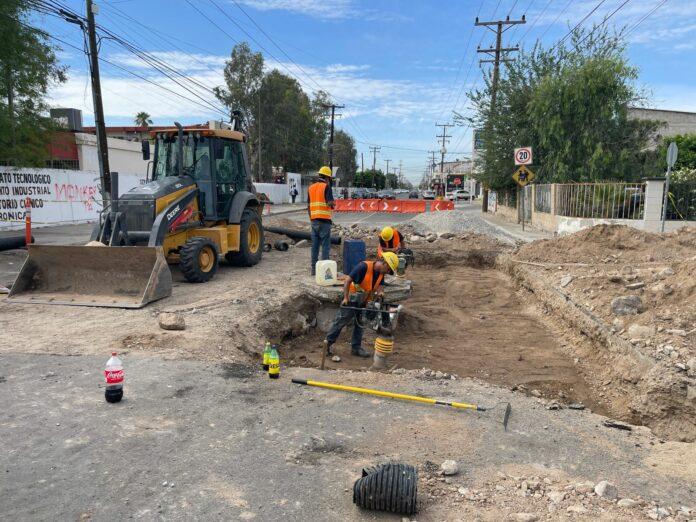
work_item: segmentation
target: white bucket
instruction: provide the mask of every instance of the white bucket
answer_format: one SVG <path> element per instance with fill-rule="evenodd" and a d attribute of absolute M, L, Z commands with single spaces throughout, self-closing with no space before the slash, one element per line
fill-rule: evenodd
<path fill-rule="evenodd" d="M 332 286 L 338 284 L 338 274 L 336 261 L 332 260 L 321 260 L 316 263 L 316 281 L 319 286 Z"/>

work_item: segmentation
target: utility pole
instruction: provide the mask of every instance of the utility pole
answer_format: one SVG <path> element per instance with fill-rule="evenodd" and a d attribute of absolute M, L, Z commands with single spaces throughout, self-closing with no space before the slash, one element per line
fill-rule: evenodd
<path fill-rule="evenodd" d="M 331 109 L 330 134 L 328 151 L 329 155 L 329 166 L 333 171 L 333 156 L 334 134 L 334 122 L 335 116 L 340 116 L 340 114 L 335 114 L 335 109 L 339 108 L 344 108 L 346 105 L 326 104 L 321 105 L 326 109 Z"/>
<path fill-rule="evenodd" d="M 258 159 L 258 178 L 257 182 L 262 182 L 262 152 L 261 129 L 261 93 L 259 89 L 258 98 Z"/>
<path fill-rule="evenodd" d="M 364 173 L 364 155 L 361 151 L 361 172 Z"/>
<path fill-rule="evenodd" d="M 435 161 L 435 157 L 436 151 L 427 151 L 430 156 L 428 166 L 428 181 L 429 189 L 434 176 Z"/>
<path fill-rule="evenodd" d="M 402 188 L 403 184 L 402 171 L 402 160 L 399 160 L 399 174 L 397 178 L 397 188 Z"/>
<path fill-rule="evenodd" d="M 376 154 L 381 150 L 381 146 L 370 146 L 369 148 L 370 150 L 373 154 L 373 159 L 372 174 L 373 188 L 375 187 L 376 183 L 376 178 L 375 174 L 376 168 Z"/>
<path fill-rule="evenodd" d="M 385 185 L 388 185 L 388 180 L 389 168 L 390 159 L 386 159 L 386 170 Z M 387 186 L 386 186 L 385 188 L 391 188 Z"/>
<path fill-rule="evenodd" d="M 509 47 L 506 48 L 502 47 L 502 34 L 507 30 L 513 26 L 527 23 L 524 14 L 520 20 L 510 20 L 509 16 L 504 20 L 481 22 L 477 16 L 475 22 L 475 26 L 483 26 L 490 30 L 496 34 L 496 44 L 494 48 L 484 49 L 478 48 L 476 52 L 488 54 L 493 59 L 488 59 L 480 60 L 480 63 L 493 63 L 493 75 L 491 89 L 491 105 L 490 116 L 494 114 L 496 103 L 499 74 L 499 64 L 514 60 L 507 57 L 507 53 L 519 51 L 519 46 Z M 482 197 L 482 212 L 487 212 L 488 193 L 488 189 L 484 187 Z M 489 129 L 491 124 L 489 115 Z"/>
<path fill-rule="evenodd" d="M 108 155 L 108 149 L 103 110 L 99 68 L 97 39 L 96 36 L 94 15 L 98 12 L 98 7 L 93 4 L 92 0 L 86 0 L 87 24 L 89 51 L 89 57 L 96 135 L 97 151 L 102 191 L 103 206 L 106 206 L 106 202 L 111 198 L 111 182 Z"/>
<path fill-rule="evenodd" d="M 444 196 L 445 189 L 444 176 L 444 158 L 446 151 L 446 144 L 452 136 L 447 134 L 447 127 L 454 127 L 454 125 L 449 123 L 441 124 L 436 123 L 436 127 L 442 127 L 442 135 L 436 135 L 437 138 L 441 138 L 442 140 L 440 152 L 441 153 L 440 170 L 440 182 L 442 189 L 442 194 L 438 194 Z"/>

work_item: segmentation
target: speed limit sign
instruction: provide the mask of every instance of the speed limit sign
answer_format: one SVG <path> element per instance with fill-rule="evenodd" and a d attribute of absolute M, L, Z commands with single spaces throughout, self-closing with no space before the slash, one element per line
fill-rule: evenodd
<path fill-rule="evenodd" d="M 514 153 L 515 165 L 532 165 L 532 147 L 522 147 L 514 149 Z"/>

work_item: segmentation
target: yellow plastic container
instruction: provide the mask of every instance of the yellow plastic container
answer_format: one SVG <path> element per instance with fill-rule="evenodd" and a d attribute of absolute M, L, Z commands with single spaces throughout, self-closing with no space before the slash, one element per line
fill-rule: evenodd
<path fill-rule="evenodd" d="M 338 273 L 336 260 L 321 260 L 316 263 L 316 283 L 321 286 L 332 286 L 338 284 Z"/>

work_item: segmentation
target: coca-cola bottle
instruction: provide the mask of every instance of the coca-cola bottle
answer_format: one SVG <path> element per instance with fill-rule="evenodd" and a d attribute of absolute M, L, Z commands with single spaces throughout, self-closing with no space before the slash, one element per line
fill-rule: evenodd
<path fill-rule="evenodd" d="M 123 389 L 124 373 L 122 361 L 117 356 L 117 352 L 112 352 L 110 359 L 107 361 L 105 371 L 105 397 L 106 401 L 112 403 L 119 402 L 123 396 Z"/>

